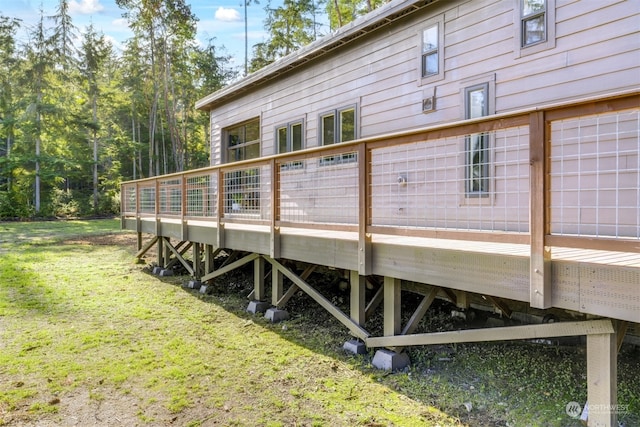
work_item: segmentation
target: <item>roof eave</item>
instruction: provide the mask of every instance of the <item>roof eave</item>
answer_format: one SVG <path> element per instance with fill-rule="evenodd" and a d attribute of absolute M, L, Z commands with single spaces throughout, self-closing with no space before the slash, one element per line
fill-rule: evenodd
<path fill-rule="evenodd" d="M 352 42 L 357 39 L 437 1 L 437 0 L 394 0 L 340 28 L 331 34 L 317 40 L 247 76 L 197 101 L 195 107 L 201 110 L 211 110 L 215 105 L 235 96 L 247 91 L 253 87 L 260 85 L 276 77 L 301 66 L 312 60 L 319 58 L 339 47 Z"/>

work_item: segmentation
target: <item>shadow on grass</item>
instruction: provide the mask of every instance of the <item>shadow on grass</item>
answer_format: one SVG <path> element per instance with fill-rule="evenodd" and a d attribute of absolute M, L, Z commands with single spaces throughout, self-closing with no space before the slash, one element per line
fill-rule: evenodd
<path fill-rule="evenodd" d="M 371 364 L 376 349 L 369 349 L 365 355 L 355 356 L 342 350 L 343 343 L 352 338 L 340 323 L 301 290 L 287 303 L 290 319 L 278 324 L 272 324 L 260 315 L 253 315 L 245 311 L 248 301 L 245 297 L 253 288 L 252 268 L 248 266 L 219 278 L 211 296 L 201 295 L 198 290 L 182 289 L 193 296 L 217 305 L 239 317 L 252 321 L 292 342 L 317 353 L 347 362 L 356 369 L 393 390 L 426 405 L 432 406 L 470 426 L 536 425 L 565 427 L 582 426 L 581 422 L 568 416 L 566 412 L 566 404 L 573 401 L 586 401 L 586 357 L 583 346 L 555 340 L 548 345 L 520 341 L 508 342 L 412 347 L 406 349 L 412 361 L 412 366 L 400 372 L 390 373 L 374 369 Z M 640 381 L 635 374 L 640 368 L 637 347 L 624 345 L 619 357 L 619 402 L 625 410 L 618 417 L 624 426 L 640 425 Z M 436 302 L 415 333 L 469 328 L 451 319 L 450 312 L 452 307 L 446 303 Z M 325 280 L 329 283 L 315 283 L 315 287 L 344 312 L 348 313 L 349 296 L 348 291 L 340 291 L 339 278 L 328 276 L 316 277 L 312 276 L 308 279 L 314 286 L 314 280 Z M 366 327 L 374 335 L 382 335 L 382 306 L 368 319 Z M 412 301 L 408 293 L 407 304 L 417 304 L 419 300 Z M 411 314 L 412 310 L 403 310 L 403 315 Z M 175 284 L 178 279 L 167 280 Z"/>

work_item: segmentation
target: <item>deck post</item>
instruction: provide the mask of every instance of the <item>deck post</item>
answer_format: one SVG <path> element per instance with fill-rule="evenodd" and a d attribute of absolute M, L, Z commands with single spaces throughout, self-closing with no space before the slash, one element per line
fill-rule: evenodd
<path fill-rule="evenodd" d="M 158 247 L 157 248 L 157 263 L 159 267 L 164 268 L 165 268 L 164 246 L 165 241 L 163 236 L 159 236 L 157 243 Z"/>
<path fill-rule="evenodd" d="M 371 218 L 370 205 L 371 201 L 369 195 L 370 191 L 369 187 L 370 157 L 370 151 L 366 149 L 366 144 L 359 144 L 358 147 L 358 230 L 358 271 L 360 275 L 365 276 L 371 275 L 372 264 L 371 260 L 372 256 L 372 235 L 366 231 Z"/>
<path fill-rule="evenodd" d="M 194 241 L 193 248 L 193 263 L 194 279 L 199 280 L 202 275 L 202 247 L 200 243 Z"/>
<path fill-rule="evenodd" d="M 280 199 L 279 195 L 280 191 L 280 163 L 276 163 L 275 159 L 272 159 L 270 163 L 271 173 L 272 171 L 271 188 L 270 237 L 270 257 L 274 259 L 280 258 L 280 227 L 276 225 L 280 219 Z"/>
<path fill-rule="evenodd" d="M 587 334 L 587 395 L 588 427 L 617 427 L 617 342 L 616 333 Z"/>
<path fill-rule="evenodd" d="M 224 174 L 222 169 L 218 169 L 217 175 L 218 187 L 218 191 L 216 203 L 217 204 L 216 227 L 216 246 L 219 248 L 225 248 L 224 235 L 224 223 L 223 221 L 225 209 L 224 197 L 225 199 L 224 188 Z"/>
<path fill-rule="evenodd" d="M 545 237 L 548 233 L 547 193 L 548 191 L 546 179 L 546 147 L 547 123 L 543 111 L 530 113 L 530 230 L 530 307 L 542 309 L 548 308 L 552 306 L 551 292 L 551 252 L 549 247 L 545 245 Z"/>
<path fill-rule="evenodd" d="M 213 263 L 213 246 L 209 244 L 205 244 L 204 249 L 204 274 L 207 274 L 213 271 L 214 266 Z"/>
<path fill-rule="evenodd" d="M 265 297 L 265 290 L 264 281 L 265 273 L 264 275 L 265 265 L 265 261 L 263 257 L 259 257 L 254 260 L 254 294 L 253 299 L 257 301 L 264 301 Z"/>
<path fill-rule="evenodd" d="M 283 282 L 284 277 L 282 273 L 278 267 L 272 263 L 272 271 L 271 275 L 272 279 L 272 305 L 277 307 L 279 301 L 282 297 L 284 292 L 283 287 L 284 283 Z"/>
<path fill-rule="evenodd" d="M 350 316 L 352 320 L 362 327 L 365 323 L 365 300 L 366 278 L 360 275 L 358 271 L 352 270 L 350 272 Z"/>
<path fill-rule="evenodd" d="M 384 336 L 393 336 L 401 333 L 401 280 L 396 278 L 384 276 L 384 298 L 383 302 L 384 306 L 384 321 L 383 332 Z"/>

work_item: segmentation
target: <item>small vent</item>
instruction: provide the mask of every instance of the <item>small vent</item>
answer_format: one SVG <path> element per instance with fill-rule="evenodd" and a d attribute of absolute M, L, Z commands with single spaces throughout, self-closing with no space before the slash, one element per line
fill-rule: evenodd
<path fill-rule="evenodd" d="M 429 97 L 422 100 L 422 112 L 425 113 L 429 113 L 435 111 L 435 97 Z"/>

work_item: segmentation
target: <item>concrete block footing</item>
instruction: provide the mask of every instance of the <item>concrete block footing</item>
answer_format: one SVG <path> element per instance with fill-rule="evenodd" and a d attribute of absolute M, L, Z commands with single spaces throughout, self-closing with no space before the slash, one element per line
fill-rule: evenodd
<path fill-rule="evenodd" d="M 254 301 L 250 301 L 247 307 L 246 311 L 253 314 L 261 313 L 265 313 L 271 306 L 269 302 L 264 301 L 260 301 L 252 300 Z"/>
<path fill-rule="evenodd" d="M 364 343 L 358 340 L 354 339 L 348 341 L 343 344 L 343 349 L 348 352 L 354 354 L 366 354 L 367 351 L 366 346 Z"/>
<path fill-rule="evenodd" d="M 289 319 L 289 315 L 287 311 L 278 309 L 276 308 L 270 308 L 266 310 L 265 314 L 265 318 L 266 318 L 273 323 L 276 323 Z"/>
<path fill-rule="evenodd" d="M 183 285 L 185 288 L 192 289 L 200 289 L 203 284 L 202 283 L 202 282 L 195 280 L 191 280 L 189 281 Z"/>
<path fill-rule="evenodd" d="M 157 275 L 159 275 L 163 269 L 161 268 L 163 267 L 155 266 L 154 266 L 152 270 L 152 274 Z"/>
<path fill-rule="evenodd" d="M 158 275 L 162 277 L 173 276 L 173 271 L 171 270 L 166 269 L 162 269 Z"/>
<path fill-rule="evenodd" d="M 204 295 L 208 295 L 212 293 L 213 291 L 213 286 L 209 285 L 201 285 L 199 289 L 199 293 Z"/>
<path fill-rule="evenodd" d="M 409 356 L 405 353 L 399 353 L 395 352 L 385 349 L 379 349 L 375 354 L 372 363 L 373 366 L 379 369 L 389 371 L 395 371 L 403 369 L 410 364 Z"/>

